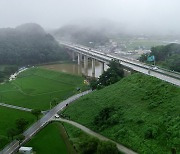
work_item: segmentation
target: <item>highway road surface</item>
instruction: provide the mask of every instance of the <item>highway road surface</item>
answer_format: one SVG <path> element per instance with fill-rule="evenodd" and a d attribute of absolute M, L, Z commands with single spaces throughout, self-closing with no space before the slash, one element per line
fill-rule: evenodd
<path fill-rule="evenodd" d="M 180 73 L 171 71 L 166 69 L 161 68 L 155 69 L 151 66 L 144 63 L 140 62 L 139 61 L 123 57 L 121 57 L 109 54 L 103 53 L 99 51 L 92 49 L 91 49 L 88 47 L 67 42 L 63 42 L 59 41 L 59 45 L 60 44 L 71 50 L 81 54 L 97 60 L 101 62 L 109 63 L 112 59 L 114 59 L 118 60 L 120 63 L 121 64 L 126 67 L 141 73 L 158 78 L 162 80 L 178 86 L 180 86 Z"/>
<path fill-rule="evenodd" d="M 39 120 L 35 123 L 28 129 L 22 134 L 25 136 L 25 140 L 22 143 L 22 144 L 26 142 L 34 135 L 46 125 L 47 125 L 49 121 L 50 123 L 51 118 L 55 116 L 55 114 L 56 114 L 66 106 L 66 104 L 70 104 L 71 103 L 82 96 L 87 94 L 91 92 L 91 90 L 90 90 L 83 92 L 79 94 L 75 95 L 60 103 L 52 109 Z M 19 145 L 18 141 L 15 140 L 12 142 L 3 149 L 0 153 L 1 154 L 11 154 L 18 150 L 19 146 Z"/>

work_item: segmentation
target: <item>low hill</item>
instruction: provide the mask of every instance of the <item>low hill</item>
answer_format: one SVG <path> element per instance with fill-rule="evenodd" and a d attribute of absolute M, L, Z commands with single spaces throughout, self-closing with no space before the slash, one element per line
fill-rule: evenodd
<path fill-rule="evenodd" d="M 172 151 L 180 152 L 179 144 L 180 142 L 180 111 L 180 88 L 155 78 L 151 77 L 141 74 L 137 73 L 127 77 L 118 82 L 114 84 L 97 91 L 92 92 L 92 93 L 81 98 L 77 101 L 68 107 L 64 112 L 65 115 L 70 116 L 70 120 L 71 119 L 88 127 L 118 142 L 123 144 L 128 147 L 140 153 L 169 153 Z"/>
<path fill-rule="evenodd" d="M 172 43 L 173 44 L 169 44 L 165 46 L 161 45 L 163 46 L 159 46 L 153 47 L 151 48 L 151 52 L 150 56 L 153 55 L 155 56 L 155 60 L 157 64 L 167 68 L 171 70 L 173 70 L 179 72 L 180 72 L 180 44 Z M 146 53 L 144 56 L 143 54 L 140 58 L 141 61 L 146 62 L 147 60 L 147 56 L 148 56 Z"/>
<path fill-rule="evenodd" d="M 84 27 L 77 25 L 69 25 L 62 27 L 57 30 L 53 32 L 53 36 L 61 40 L 63 40 L 80 44 L 93 47 L 95 44 L 99 44 L 100 45 L 105 44 L 108 40 L 109 42 L 108 36 L 107 38 L 106 32 L 100 29 L 96 29 L 89 26 L 82 26 Z"/>
<path fill-rule="evenodd" d="M 22 65 L 35 64 L 49 62 L 51 61 L 64 60 L 68 59 L 69 57 L 63 48 L 62 49 L 51 35 L 46 33 L 42 27 L 37 24 L 31 23 L 27 24 L 25 24 L 14 28 L 6 28 L 0 29 L 0 64 L 11 64 Z"/>
<path fill-rule="evenodd" d="M 23 24 L 16 27 L 15 29 L 19 32 L 25 33 L 29 33 L 29 36 L 31 34 L 35 34 L 46 35 L 46 33 L 44 29 L 39 25 L 35 23 L 25 23 L 27 24 Z"/>

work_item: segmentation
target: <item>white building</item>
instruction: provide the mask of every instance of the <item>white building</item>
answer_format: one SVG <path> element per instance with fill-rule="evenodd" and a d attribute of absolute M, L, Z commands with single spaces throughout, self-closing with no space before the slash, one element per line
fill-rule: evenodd
<path fill-rule="evenodd" d="M 32 154 L 33 152 L 33 148 L 31 147 L 20 147 L 19 152 L 19 153 L 24 154 Z"/>
<path fill-rule="evenodd" d="M 16 73 L 14 74 L 12 74 L 9 79 L 11 82 L 11 80 L 15 80 L 15 79 L 17 75 Z"/>

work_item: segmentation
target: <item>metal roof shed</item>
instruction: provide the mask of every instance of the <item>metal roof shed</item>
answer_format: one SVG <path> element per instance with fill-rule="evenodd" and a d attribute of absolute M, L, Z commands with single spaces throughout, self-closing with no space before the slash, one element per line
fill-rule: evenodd
<path fill-rule="evenodd" d="M 20 147 L 19 149 L 19 153 L 26 154 L 32 154 L 33 150 L 33 148 L 31 147 Z"/>

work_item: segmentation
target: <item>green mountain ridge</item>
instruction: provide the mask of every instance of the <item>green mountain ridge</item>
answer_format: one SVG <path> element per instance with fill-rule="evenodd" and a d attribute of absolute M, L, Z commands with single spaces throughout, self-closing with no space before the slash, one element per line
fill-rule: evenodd
<path fill-rule="evenodd" d="M 49 34 L 45 32 L 43 28 L 37 24 L 32 23 L 28 23 L 17 27 L 15 28 L 5 28 L 0 29 L 0 64 L 6 64 L 21 65 L 36 64 L 49 62 L 53 61 L 66 60 L 70 58 L 63 48 L 59 46 L 58 42 Z"/>

